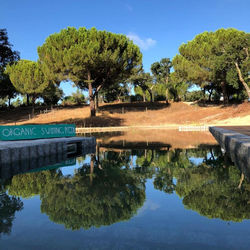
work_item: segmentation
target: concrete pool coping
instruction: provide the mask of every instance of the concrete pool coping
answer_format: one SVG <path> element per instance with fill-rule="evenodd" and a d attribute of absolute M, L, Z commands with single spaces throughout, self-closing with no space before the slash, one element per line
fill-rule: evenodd
<path fill-rule="evenodd" d="M 245 135 L 250 136 L 250 126 L 215 126 L 221 128 L 228 130 L 229 130 Z"/>
<path fill-rule="evenodd" d="M 215 138 L 220 145 L 223 150 L 227 152 L 234 163 L 242 168 L 246 167 L 249 171 L 250 169 L 250 137 L 248 131 L 249 126 L 245 126 L 241 127 L 209 127 L 209 130 L 211 133 Z"/>
<path fill-rule="evenodd" d="M 88 154 L 95 153 L 96 139 L 93 137 L 69 137 L 65 138 L 61 138 L 39 139 L 31 140 L 9 141 L 0 141 L 0 178 L 6 178 L 18 173 L 50 165 L 59 163 L 65 161 L 72 155 L 84 155 Z"/>

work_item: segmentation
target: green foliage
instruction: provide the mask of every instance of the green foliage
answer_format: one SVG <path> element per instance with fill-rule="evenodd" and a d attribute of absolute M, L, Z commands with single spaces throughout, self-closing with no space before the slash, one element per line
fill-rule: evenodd
<path fill-rule="evenodd" d="M 224 158 L 219 147 L 211 147 L 201 147 L 197 149 L 180 150 L 180 149 L 168 151 L 153 151 L 142 153 L 137 152 L 137 168 L 142 169 L 141 173 L 148 178 L 154 177 L 154 184 L 155 188 L 163 191 L 169 194 L 175 192 L 183 199 L 183 203 L 188 209 L 192 209 L 209 218 L 219 218 L 228 221 L 240 221 L 250 218 L 249 208 L 250 186 L 249 181 L 245 180 L 239 189 L 239 184 L 241 181 L 242 175 L 239 169 L 229 163 L 225 167 Z M 197 163 L 191 159 L 199 158 L 203 161 Z"/>
<path fill-rule="evenodd" d="M 44 91 L 48 86 L 49 82 L 46 80 L 44 75 L 39 64 L 35 62 L 27 60 L 20 60 L 12 65 L 8 65 L 6 69 L 6 73 L 9 74 L 11 82 L 12 82 L 14 86 L 20 93 L 25 94 L 29 94 L 34 97 L 36 97 Z"/>
<path fill-rule="evenodd" d="M 6 29 L 0 29 L 0 68 L 5 68 L 7 64 L 17 61 L 20 57 L 19 56 L 19 52 L 15 51 L 12 50 L 12 45 L 9 43 L 8 38 L 7 32 Z"/>
<path fill-rule="evenodd" d="M 128 220 L 144 202 L 145 196 L 145 188 L 143 184 L 138 181 L 126 170 L 117 169 L 114 165 L 108 166 L 103 162 L 102 163 L 103 171 L 95 170 L 95 174 L 92 182 L 87 174 L 90 170 L 89 168 L 83 167 L 76 175 L 73 180 L 69 182 L 62 181 L 58 187 L 59 189 L 51 190 L 52 192 L 43 201 L 41 209 L 48 214 L 53 221 L 64 224 L 66 228 L 77 229 L 82 227 L 87 229 L 93 226 L 98 227 L 102 225 L 109 225 L 122 220 Z M 54 205 L 58 203 L 58 207 Z"/>
<path fill-rule="evenodd" d="M 26 106 L 29 106 L 29 98 L 30 100 L 29 95 L 25 94 L 27 95 L 24 94 L 21 94 L 22 100 L 22 104 Z"/>
<path fill-rule="evenodd" d="M 203 99 L 204 95 L 202 90 L 194 90 L 196 91 L 191 91 L 186 93 L 186 101 L 190 101 L 191 102 L 195 101 L 199 101 Z"/>
<path fill-rule="evenodd" d="M 180 78 L 176 72 L 174 72 L 170 74 L 170 78 L 169 82 L 167 86 L 168 92 L 168 97 L 169 99 L 173 99 L 174 101 L 178 101 L 182 100 L 182 101 L 186 100 L 187 89 L 191 86 L 181 78 Z"/>
<path fill-rule="evenodd" d="M 154 88 L 152 89 L 154 96 L 154 100 L 157 101 L 162 101 L 166 100 L 166 93 L 167 87 L 165 83 L 156 83 L 155 85 L 154 83 Z"/>
<path fill-rule="evenodd" d="M 8 192 L 10 195 L 17 196 L 25 198 L 28 198 L 42 193 L 45 188 L 51 188 L 51 184 L 59 179 L 61 175 L 61 173 L 57 173 L 54 169 L 53 171 L 45 171 L 33 173 L 22 174 L 14 176 L 11 181 L 11 184 L 7 186 Z"/>
<path fill-rule="evenodd" d="M 8 100 L 8 98 L 0 98 L 0 107 L 6 107 L 7 106 L 6 103 Z"/>
<path fill-rule="evenodd" d="M 15 97 L 17 93 L 16 89 L 15 88 L 11 82 L 8 75 L 2 72 L 1 72 L 0 73 L 0 98 L 3 98 L 8 97 L 6 98 L 11 99 Z M 1 71 L 1 69 L 0 70 Z"/>
<path fill-rule="evenodd" d="M 106 102 L 113 102 L 118 100 L 119 102 L 121 101 L 125 101 L 129 96 L 129 88 L 127 83 L 126 82 L 124 83 L 118 83 L 101 90 L 99 95 L 105 103 Z"/>
<path fill-rule="evenodd" d="M 86 102 L 85 97 L 79 89 L 78 88 L 74 94 L 73 92 L 71 96 L 65 96 L 62 102 L 62 105 L 80 105 L 85 103 Z"/>
<path fill-rule="evenodd" d="M 143 98 L 143 101 L 150 100 L 152 103 L 154 96 L 153 88 L 156 86 L 153 84 L 153 80 L 150 74 L 149 73 L 145 73 L 143 70 L 139 70 L 141 71 L 138 71 L 130 77 L 129 81 L 134 85 L 134 90 L 136 94 L 140 94 Z"/>
<path fill-rule="evenodd" d="M 162 58 L 160 62 L 156 62 L 151 65 L 151 71 L 154 76 L 155 77 L 157 82 L 165 82 L 167 85 L 168 81 L 168 78 L 170 74 L 171 66 L 172 68 L 172 63 L 170 59 L 168 58 Z"/>
<path fill-rule="evenodd" d="M 154 80 L 155 83 L 157 83 L 156 87 L 158 88 L 158 96 L 165 96 L 166 102 L 168 99 L 169 80 L 169 79 L 171 67 L 172 67 L 172 63 L 170 59 L 168 58 L 162 58 L 160 62 L 156 62 L 151 65 L 151 71 L 155 79 Z"/>
<path fill-rule="evenodd" d="M 245 88 L 247 91 L 249 84 L 245 83 L 248 81 L 249 62 L 248 49 L 249 51 L 250 39 L 249 34 L 235 29 L 220 29 L 215 32 L 205 32 L 196 36 L 194 39 L 186 44 L 182 44 L 179 48 L 180 54 L 175 56 L 173 63 L 176 74 L 187 82 L 196 84 L 206 90 L 215 90 L 216 92 L 223 93 L 224 101 L 227 101 L 230 95 L 241 92 Z"/>
<path fill-rule="evenodd" d="M 42 92 L 41 96 L 43 99 L 45 104 L 48 105 L 55 105 L 62 99 L 64 94 L 62 89 L 61 89 L 57 86 L 54 84 L 50 83 L 46 89 Z"/>
<path fill-rule="evenodd" d="M 248 201 L 250 193 L 246 188 L 239 189 L 238 186 L 240 179 L 240 171 L 233 166 L 225 169 L 217 168 L 207 168 L 202 165 L 196 170 L 190 170 L 189 178 L 186 178 L 180 186 L 184 184 L 186 187 L 190 185 L 188 193 L 186 190 L 183 202 L 186 207 L 198 211 L 202 215 L 212 218 L 220 218 L 224 220 L 237 221 L 241 221 L 245 219 L 249 219 L 250 214 Z M 179 190 L 179 195 L 183 196 L 183 191 Z M 195 185 L 193 184 L 196 177 Z"/>
<path fill-rule="evenodd" d="M 149 92 L 150 91 L 144 91 L 142 87 L 138 86 L 134 88 L 134 91 L 136 95 L 136 98 L 140 100 L 141 101 L 151 101 L 151 96 Z"/>
<path fill-rule="evenodd" d="M 16 101 L 15 99 L 12 103 L 13 107 L 19 107 L 23 104 L 21 99 L 18 97 L 17 96 Z"/>
<path fill-rule="evenodd" d="M 83 158 L 79 161 L 81 165 L 73 175 L 63 175 L 60 169 L 19 175 L 14 176 L 11 181 L 6 187 L 10 195 L 21 196 L 25 198 L 40 194 L 42 212 L 47 214 L 52 221 L 63 224 L 68 228 L 75 230 L 81 228 L 99 227 L 103 225 L 109 225 L 116 222 L 130 219 L 143 204 L 145 200 L 145 183 L 147 178 L 153 178 L 153 183 L 155 188 L 169 194 L 175 193 L 180 196 L 186 208 L 191 209 L 209 218 L 218 218 L 228 221 L 240 221 L 250 218 L 249 206 L 250 186 L 248 179 L 243 180 L 241 172 L 229 162 L 227 166 L 219 147 L 209 146 L 201 146 L 195 149 L 180 149 L 164 150 L 144 149 L 119 152 L 107 151 L 97 153 L 98 157 L 91 155 L 90 164 L 83 164 Z"/>
<path fill-rule="evenodd" d="M 7 65 L 5 72 L 9 75 L 10 79 L 17 91 L 23 94 L 27 94 L 32 97 L 32 116 L 34 116 L 35 112 L 35 102 L 37 98 L 41 94 L 42 94 L 49 85 L 49 81 L 46 79 L 44 74 L 39 63 L 27 60 L 21 60 L 11 65 Z"/>
<path fill-rule="evenodd" d="M 166 100 L 171 99 L 175 101 L 185 100 L 185 95 L 189 86 L 183 79 L 179 77 L 179 76 L 176 72 L 170 73 L 170 71 L 172 67 L 172 63 L 169 58 L 163 58 L 160 62 L 156 62 L 151 65 L 151 72 L 153 73 L 155 85 L 154 91 L 156 94 L 156 99 L 159 100 Z"/>
<path fill-rule="evenodd" d="M 11 232 L 12 223 L 15 217 L 15 212 L 18 211 L 22 210 L 23 206 L 23 202 L 21 202 L 20 198 L 13 197 L 8 195 L 4 192 L 1 192 L 0 195 L 0 236 L 1 234 L 1 233 L 6 234 L 10 234 Z"/>
<path fill-rule="evenodd" d="M 160 160 L 160 154 L 154 162 L 158 168 L 154 182 L 155 187 L 167 193 L 171 193 L 174 191 L 183 199 L 183 203 L 188 209 L 192 209 L 209 218 L 218 218 L 229 221 L 240 221 L 250 218 L 249 207 L 249 183 L 246 181 L 242 188 L 238 188 L 241 177 L 241 171 L 231 164 L 227 167 L 223 167 L 224 159 L 220 152 L 217 148 L 211 149 L 201 148 L 198 150 L 177 150 L 173 152 L 164 160 Z M 191 161 L 192 157 L 200 158 L 204 159 L 198 165 Z M 174 179 L 176 179 L 176 183 L 175 185 Z"/>
<path fill-rule="evenodd" d="M 63 99 L 61 104 L 64 106 L 71 106 L 76 104 L 72 96 L 65 96 Z"/>
<path fill-rule="evenodd" d="M 98 227 L 105 225 L 109 225 L 122 220 L 127 220 L 136 213 L 137 209 L 143 205 L 145 198 L 145 184 L 144 179 L 139 177 L 135 172 L 127 167 L 129 158 L 126 156 L 120 156 L 118 153 L 108 152 L 102 160 L 98 164 L 92 155 L 90 165 L 84 165 L 76 171 L 73 176 L 63 176 L 61 171 L 55 170 L 17 175 L 12 178 L 11 184 L 7 187 L 9 194 L 20 196 L 25 198 L 40 194 L 41 202 L 41 211 L 49 216 L 52 221 L 63 224 L 68 228 L 74 230 L 82 228 L 88 229 L 93 226 Z M 101 169 L 97 166 L 101 166 Z"/>
<path fill-rule="evenodd" d="M 6 96 L 9 100 L 12 98 L 14 98 L 17 92 L 16 91 L 10 80 L 8 75 L 4 73 L 7 64 L 11 64 L 16 61 L 18 61 L 20 57 L 18 52 L 12 50 L 12 45 L 9 43 L 6 29 L 0 29 L 0 98 L 5 98 Z"/>
<path fill-rule="evenodd" d="M 95 115 L 94 96 L 100 89 L 123 81 L 129 77 L 136 69 L 141 67 L 142 56 L 138 47 L 124 35 L 120 35 L 105 31 L 99 31 L 94 28 L 88 29 L 83 27 L 78 29 L 72 28 L 63 29 L 60 33 L 53 34 L 47 38 L 45 43 L 40 47 L 38 47 L 38 52 L 41 63 L 44 67 L 44 71 L 48 78 L 56 82 L 59 82 L 65 80 L 72 80 L 80 89 L 89 89 L 89 96 L 91 112 L 91 115 Z"/>
<path fill-rule="evenodd" d="M 72 93 L 72 97 L 74 102 L 78 105 L 85 103 L 85 97 L 79 89 L 77 89 L 75 93 Z"/>

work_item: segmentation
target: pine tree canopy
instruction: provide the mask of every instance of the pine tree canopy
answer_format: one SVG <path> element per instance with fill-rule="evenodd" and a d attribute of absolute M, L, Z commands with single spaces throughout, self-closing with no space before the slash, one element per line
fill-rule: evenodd
<path fill-rule="evenodd" d="M 14 86 L 20 93 L 25 94 L 36 95 L 42 93 L 47 87 L 49 83 L 45 78 L 40 66 L 39 63 L 27 60 L 20 60 L 12 65 L 8 65 L 6 68 L 6 73 L 9 74 L 11 82 L 12 82 Z"/>
<path fill-rule="evenodd" d="M 124 35 L 111 33 L 106 31 L 99 31 L 94 28 L 88 29 L 83 27 L 78 29 L 71 27 L 61 30 L 61 32 L 50 35 L 42 46 L 37 48 L 40 60 L 44 68 L 44 72 L 48 78 L 54 81 L 59 82 L 66 80 L 72 80 L 80 89 L 89 89 L 90 104 L 93 105 L 93 100 L 95 93 L 99 91 L 100 89 L 118 82 L 121 82 L 129 77 L 137 68 L 141 67 L 142 61 L 142 55 L 138 47 Z M 93 111 L 92 115 L 95 115 L 95 111 Z M 92 110 L 95 108 L 92 105 Z"/>
<path fill-rule="evenodd" d="M 193 40 L 181 45 L 179 49 L 180 54 L 174 57 L 173 62 L 174 68 L 176 73 L 187 81 L 198 85 L 202 88 L 206 88 L 208 86 L 212 87 L 218 91 L 223 92 L 224 100 L 227 98 L 230 93 L 236 92 L 244 88 L 250 97 L 249 83 L 247 83 L 248 79 L 248 73 L 250 69 L 249 46 L 250 48 L 250 34 L 231 28 L 228 29 L 220 29 L 215 32 L 204 32 L 196 36 Z"/>

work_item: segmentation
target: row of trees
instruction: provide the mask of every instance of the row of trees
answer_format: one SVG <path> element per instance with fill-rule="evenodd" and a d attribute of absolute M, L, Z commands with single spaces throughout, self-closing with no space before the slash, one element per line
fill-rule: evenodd
<path fill-rule="evenodd" d="M 19 52 L 15 51 L 12 50 L 12 45 L 9 43 L 7 34 L 6 29 L 0 29 L 0 98 L 6 98 L 9 100 L 9 104 L 11 99 L 15 97 L 16 93 L 16 90 L 12 84 L 10 80 L 8 75 L 5 73 L 5 69 L 8 64 L 12 64 L 20 59 Z"/>
<path fill-rule="evenodd" d="M 13 98 L 16 91 L 31 96 L 34 105 L 36 98 L 47 93 L 53 95 L 58 91 L 58 87 L 62 81 L 71 81 L 79 88 L 88 92 L 91 116 L 95 116 L 96 109 L 100 96 L 106 101 L 120 100 L 126 96 L 131 95 L 133 89 L 138 99 L 143 101 L 166 100 L 167 103 L 169 99 L 176 101 L 196 98 L 187 91 L 192 86 L 197 85 L 203 93 L 198 98 L 202 97 L 211 100 L 219 99 L 222 94 L 224 102 L 228 103 L 229 99 L 233 97 L 242 100 L 246 97 L 250 98 L 249 80 L 250 62 L 249 56 L 250 34 L 234 29 L 220 29 L 215 32 L 205 32 L 196 36 L 193 40 L 181 45 L 179 49 L 179 54 L 174 57 L 172 61 L 168 58 L 164 58 L 160 61 L 151 64 L 151 74 L 144 72 L 142 64 L 142 55 L 138 47 L 124 35 L 116 34 L 105 31 L 99 31 L 94 28 L 89 29 L 83 28 L 67 28 L 58 33 L 50 35 L 42 46 L 38 47 L 39 60 L 35 62 L 20 59 L 18 52 L 12 50 L 8 40 L 6 29 L 1 31 L 1 97 Z"/>
<path fill-rule="evenodd" d="M 213 93 L 218 92 L 223 94 L 224 103 L 228 103 L 229 97 L 235 94 L 246 96 L 250 99 L 249 77 L 250 67 L 249 49 L 250 45 L 250 34 L 234 29 L 220 29 L 215 32 L 205 32 L 196 36 L 194 39 L 186 44 L 182 44 L 179 49 L 180 54 L 174 57 L 173 62 L 175 73 L 180 80 L 196 84 L 204 90 L 209 92 L 210 98 Z"/>
<path fill-rule="evenodd" d="M 214 32 L 205 32 L 196 36 L 193 40 L 179 47 L 179 54 L 174 57 L 172 62 L 167 58 L 163 58 L 160 62 L 156 62 L 151 65 L 152 76 L 148 73 L 141 72 L 132 78 L 136 86 L 135 91 L 143 96 L 144 100 L 147 93 L 152 101 L 153 95 L 153 88 L 158 96 L 166 96 L 166 101 L 170 98 L 177 101 L 178 100 L 188 98 L 189 99 L 193 97 L 187 93 L 188 88 L 195 85 L 203 91 L 203 98 L 208 97 L 209 101 L 220 98 L 222 93 L 224 103 L 228 103 L 230 97 L 236 96 L 239 99 L 250 98 L 249 76 L 250 68 L 249 48 L 250 46 L 250 34 L 234 29 L 221 29 Z M 173 66 L 173 72 L 170 71 Z"/>
<path fill-rule="evenodd" d="M 45 79 L 44 75 L 40 67 L 39 63 L 26 60 L 20 60 L 19 52 L 13 50 L 11 45 L 8 40 L 8 37 L 6 29 L 0 29 L 0 98 L 4 101 L 8 100 L 10 107 L 10 102 L 12 98 L 14 98 L 19 94 L 23 95 L 23 102 L 29 104 L 31 100 L 33 107 L 37 98 L 43 98 L 45 104 L 55 104 L 62 98 L 63 94 L 62 90 L 57 86 L 51 82 Z"/>

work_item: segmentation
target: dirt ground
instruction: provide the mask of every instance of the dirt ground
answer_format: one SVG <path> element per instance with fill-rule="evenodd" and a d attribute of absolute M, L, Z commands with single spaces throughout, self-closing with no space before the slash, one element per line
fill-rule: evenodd
<path fill-rule="evenodd" d="M 179 102 L 167 104 L 158 102 L 160 103 L 132 103 L 104 104 L 100 105 L 99 110 L 96 117 L 92 118 L 89 117 L 89 108 L 87 105 L 74 107 L 58 107 L 47 113 L 46 112 L 45 108 L 37 108 L 35 117 L 33 119 L 29 119 L 29 115 L 31 112 L 31 108 L 20 108 L 4 111 L 0 111 L 0 125 L 40 124 L 69 123 L 74 123 L 78 126 L 83 127 L 131 126 L 143 126 L 147 125 L 152 126 L 185 125 L 222 125 L 226 126 L 235 125 L 250 125 L 250 103 L 245 103 L 237 105 L 231 105 L 226 107 L 222 105 L 216 106 L 209 106 L 203 107 L 196 104 Z"/>

